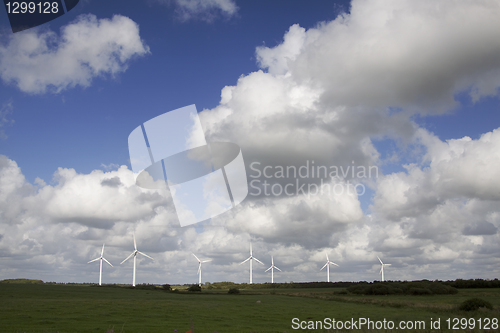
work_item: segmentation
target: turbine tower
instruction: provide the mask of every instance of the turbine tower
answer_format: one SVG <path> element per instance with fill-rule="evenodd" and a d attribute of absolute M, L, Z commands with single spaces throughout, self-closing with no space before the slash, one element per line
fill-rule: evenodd
<path fill-rule="evenodd" d="M 335 263 L 330 261 L 327 254 L 326 255 L 327 260 L 326 264 L 319 270 L 323 270 L 326 266 L 327 268 L 327 282 L 330 282 L 330 268 L 329 270 L 330 264 L 332 264 L 338 267 L 338 266 L 340 266 Z"/>
<path fill-rule="evenodd" d="M 253 258 L 252 251 L 252 245 L 250 242 L 250 257 L 245 260 L 244 261 L 240 263 L 240 265 L 248 261 L 250 261 L 250 284 L 252 284 L 252 261 L 255 260 L 261 264 L 264 265 L 261 261 L 254 257 Z"/>
<path fill-rule="evenodd" d="M 123 264 L 126 261 L 133 256 L 133 284 L 132 284 L 135 288 L 136 276 L 136 260 L 137 254 L 140 254 L 153 260 L 155 260 L 154 259 L 144 253 L 141 252 L 137 250 L 136 242 L 135 238 L 135 234 L 133 235 L 134 241 L 134 246 L 135 250 L 124 260 L 119 264 Z"/>
<path fill-rule="evenodd" d="M 199 264 L 198 270 L 199 280 L 199 285 L 201 288 L 201 269 L 202 263 L 209 262 L 212 260 L 210 259 L 201 261 L 193 252 L 193 256 L 198 260 Z"/>
<path fill-rule="evenodd" d="M 381 277 L 381 281 L 384 282 L 384 266 L 389 266 L 392 264 L 384 264 L 381 259 L 377 256 L 377 257 L 381 264 L 381 271 L 380 269 Z"/>
<path fill-rule="evenodd" d="M 100 269 L 99 282 L 99 286 L 101 286 L 102 278 L 102 262 L 103 260 L 111 266 L 113 267 L 113 265 L 107 260 L 103 257 L 104 245 L 103 243 L 103 245 L 100 257 L 99 257 L 88 262 L 89 263 L 99 260 L 100 262 Z"/>
<path fill-rule="evenodd" d="M 272 263 L 271 267 L 268 268 L 265 272 L 269 271 L 270 269 L 272 273 L 272 283 L 274 283 L 274 269 L 276 269 L 281 272 L 281 270 L 277 267 L 274 265 L 273 255 L 272 258 Z"/>

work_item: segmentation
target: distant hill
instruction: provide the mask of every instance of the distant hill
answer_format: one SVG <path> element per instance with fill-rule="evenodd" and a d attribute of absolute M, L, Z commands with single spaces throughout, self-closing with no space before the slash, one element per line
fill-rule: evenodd
<path fill-rule="evenodd" d="M 7 283 L 24 284 L 41 284 L 45 283 L 41 280 L 37 280 L 20 278 L 18 279 L 10 279 L 0 280 L 0 283 Z"/>

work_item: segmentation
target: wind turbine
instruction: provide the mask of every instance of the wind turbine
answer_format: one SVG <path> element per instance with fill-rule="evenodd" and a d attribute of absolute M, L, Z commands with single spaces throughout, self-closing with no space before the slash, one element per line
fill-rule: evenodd
<path fill-rule="evenodd" d="M 320 270 L 323 270 L 326 266 L 327 268 L 327 282 L 330 282 L 330 269 L 329 271 L 330 264 L 332 264 L 336 266 L 340 266 L 335 263 L 330 261 L 328 257 L 328 254 L 326 253 L 327 262 L 326 263 Z"/>
<path fill-rule="evenodd" d="M 113 267 L 113 265 L 103 257 L 104 245 L 103 243 L 103 245 L 100 257 L 99 257 L 88 262 L 89 263 L 99 260 L 100 262 L 100 270 L 99 281 L 99 285 L 101 285 L 102 279 L 102 262 L 103 260 L 111 266 Z"/>
<path fill-rule="evenodd" d="M 202 263 L 209 262 L 212 260 L 210 259 L 202 261 L 193 253 L 193 256 L 198 260 L 199 264 L 198 272 L 199 278 L 199 286 L 201 286 L 201 267 Z"/>
<path fill-rule="evenodd" d="M 136 242 L 135 238 L 135 234 L 133 235 L 134 241 L 134 246 L 135 250 L 124 260 L 119 264 L 122 264 L 126 261 L 133 256 L 134 260 L 133 267 L 133 285 L 135 288 L 136 274 L 136 258 L 137 254 L 140 254 L 154 260 L 154 259 L 144 253 L 141 252 L 137 250 Z"/>
<path fill-rule="evenodd" d="M 389 266 L 392 264 L 384 264 L 381 259 L 377 256 L 377 257 L 381 264 L 381 271 L 380 269 L 381 277 L 381 281 L 384 282 L 384 266 Z"/>
<path fill-rule="evenodd" d="M 281 270 L 277 267 L 274 265 L 273 255 L 272 258 L 272 263 L 271 267 L 268 268 L 265 272 L 269 271 L 270 269 L 272 273 L 272 283 L 274 283 L 274 269 L 276 269 L 281 272 Z"/>
<path fill-rule="evenodd" d="M 240 265 L 248 261 L 250 261 L 250 284 L 252 284 L 252 261 L 255 260 L 261 264 L 264 265 L 264 264 L 252 255 L 252 245 L 250 242 L 250 257 L 245 260 L 244 261 L 240 263 Z"/>

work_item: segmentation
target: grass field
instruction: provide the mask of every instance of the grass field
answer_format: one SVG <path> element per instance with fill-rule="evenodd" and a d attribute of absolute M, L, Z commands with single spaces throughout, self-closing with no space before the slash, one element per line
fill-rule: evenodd
<path fill-rule="evenodd" d="M 441 329 L 447 318 L 500 318 L 500 289 L 463 289 L 456 295 L 422 296 L 371 296 L 340 294 L 338 288 L 312 289 L 260 289 L 244 290 L 238 295 L 230 295 L 224 290 L 204 290 L 200 293 L 172 292 L 123 288 L 45 284 L 0 284 L 0 333 L 15 332 L 125 332 L 187 332 L 192 326 L 195 333 L 275 332 L 292 332 L 292 318 L 298 318 L 304 321 L 321 321 L 325 318 L 334 318 L 342 320 L 356 319 L 361 317 L 373 320 L 390 320 L 397 322 L 401 320 L 426 321 L 426 329 L 422 332 L 432 332 L 428 325 L 431 318 L 441 318 Z M 480 310 L 468 313 L 455 309 L 459 303 L 471 297 L 479 297 L 494 304 L 494 310 Z M 338 332 L 324 329 L 314 332 Z M 453 330 L 453 332 L 464 332 L 467 330 Z"/>

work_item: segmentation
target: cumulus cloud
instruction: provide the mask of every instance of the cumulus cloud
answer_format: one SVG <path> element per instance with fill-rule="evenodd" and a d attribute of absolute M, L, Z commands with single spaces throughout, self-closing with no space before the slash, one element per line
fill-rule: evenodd
<path fill-rule="evenodd" d="M 444 142 L 412 121 L 410 117 L 415 111 L 428 116 L 452 108 L 455 94 L 467 90 L 474 100 L 497 93 L 500 48 L 497 36 L 500 5 L 494 1 L 436 1 L 354 0 L 350 13 L 307 30 L 297 25 L 290 27 L 282 42 L 274 47 L 258 47 L 256 53 L 261 70 L 240 77 L 235 85 L 222 88 L 220 104 L 199 114 L 208 141 L 231 141 L 241 146 L 250 182 L 256 180 L 252 193 L 242 204 L 210 221 L 188 228 L 179 228 L 168 194 L 134 187 L 131 171 L 125 168 L 81 174 L 71 169 L 58 169 L 51 184 L 38 180 L 36 186 L 26 182 L 18 166 L 6 157 L 1 160 L 0 195 L 11 200 L 2 207 L 0 252 L 8 257 L 24 256 L 33 263 L 43 255 L 55 262 L 54 255 L 64 252 L 72 261 L 71 268 L 85 271 L 83 263 L 95 257 L 104 238 L 109 246 L 110 259 L 123 260 L 131 249 L 131 233 L 135 232 L 140 248 L 158 260 L 142 266 L 151 278 L 173 279 L 191 271 L 195 280 L 197 264 L 190 252 L 214 259 L 212 269 L 207 266 L 208 279 L 246 281 L 247 274 L 237 263 L 247 258 L 249 242 L 252 241 L 255 256 L 267 263 L 270 254 L 275 256 L 276 263 L 286 274 L 286 280 L 322 280 L 326 277 L 318 270 L 325 263 L 325 251 L 338 264 L 338 280 L 370 280 L 378 278 L 378 255 L 393 266 L 385 271 L 388 279 L 445 278 L 470 277 L 467 266 L 469 260 L 479 260 L 491 270 L 475 272 L 473 277 L 488 277 L 499 271 L 497 259 L 500 254 L 499 174 L 496 167 L 499 161 L 500 129 L 485 133 L 478 139 L 458 138 Z M 380 138 L 404 142 L 408 147 L 417 149 L 414 163 L 405 166 L 405 171 L 384 174 L 380 171 L 371 178 L 348 172 L 337 177 L 295 176 L 278 177 L 280 167 L 298 168 L 307 165 L 344 168 L 381 166 L 382 160 L 374 142 Z M 333 194 L 313 193 L 322 182 L 328 184 L 361 184 L 371 189 L 372 195 L 346 191 Z M 299 180 L 305 191 L 265 195 L 265 181 L 270 192 Z M 72 249 L 73 241 L 83 246 L 81 253 Z M 124 280 L 117 269 L 112 276 L 115 280 Z M 255 281 L 264 280 L 264 273 L 255 273 Z M 360 208 L 367 202 L 373 203 L 367 211 Z M 272 175 L 268 178 L 264 170 L 267 166 Z"/>
<path fill-rule="evenodd" d="M 500 13 L 500 5 L 496 0 L 480 1 L 464 1 L 459 4 L 450 0 L 437 3 L 430 1 L 369 0 L 354 0 L 351 4 L 350 14 L 344 14 L 333 21 L 320 24 L 317 28 L 306 30 L 293 25 L 284 38 L 284 43 L 272 48 L 261 47 L 256 50 L 259 63 L 271 73 L 290 72 L 298 82 L 313 82 L 327 90 L 323 98 L 335 103 L 358 106 L 415 108 L 422 113 L 442 112 L 454 105 L 454 94 L 460 91 L 468 91 L 474 100 L 498 93 L 500 66 L 500 43 L 496 37 L 500 22 L 496 19 Z"/>
<path fill-rule="evenodd" d="M 485 264 L 494 265 L 494 261 L 500 250 L 498 246 L 499 238 L 497 231 L 500 224 L 498 205 L 500 199 L 497 180 L 499 176 L 496 166 L 499 161 L 498 148 L 500 142 L 499 129 L 483 134 L 480 138 L 473 140 L 467 137 L 444 142 L 421 128 L 415 136 L 415 141 L 424 146 L 427 151 L 420 163 L 406 166 L 406 172 L 392 173 L 379 178 L 372 208 L 374 219 L 378 223 L 372 230 L 374 241 L 372 245 L 374 249 L 391 255 L 405 254 L 404 248 L 410 247 L 406 255 L 410 255 L 416 263 L 424 265 L 441 264 L 443 271 L 458 267 L 471 259 L 481 260 Z"/>
<path fill-rule="evenodd" d="M 496 166 L 500 163 L 500 157 L 498 153 L 500 146 L 500 129 L 486 133 L 476 140 L 466 137 L 443 142 L 435 136 L 421 128 L 416 135 L 415 139 L 427 148 L 427 152 L 423 157 L 423 166 L 415 165 L 416 164 L 406 166 L 407 172 L 394 173 L 380 178 L 377 186 L 378 190 L 374 200 L 376 209 L 386 217 L 397 220 L 404 216 L 417 216 L 422 213 L 434 210 L 436 206 L 454 198 L 489 200 L 496 201 L 500 200 L 500 172 Z"/>
<path fill-rule="evenodd" d="M 127 69 L 128 63 L 131 59 L 149 53 L 149 48 L 140 38 L 138 25 L 129 18 L 119 15 L 115 15 L 110 19 L 99 19 L 94 15 L 81 15 L 73 22 L 61 28 L 61 35 L 49 30 L 31 29 L 27 31 L 12 35 L 5 44 L 0 45 L 0 75 L 5 82 L 14 84 L 21 90 L 28 93 L 39 94 L 49 91 L 57 93 L 63 90 L 78 86 L 86 87 L 90 85 L 93 78 L 108 74 L 113 76 Z"/>
<path fill-rule="evenodd" d="M 22 204 L 21 202 L 24 197 L 31 194 L 34 190 L 33 186 L 26 182 L 25 178 L 17 164 L 17 163 L 9 159 L 5 155 L 0 155 L 0 216 L 2 219 L 2 223 L 10 224 L 19 222 L 16 218 L 22 211 Z"/>
<path fill-rule="evenodd" d="M 272 48 L 260 46 L 256 50 L 256 54 L 258 63 L 261 68 L 268 69 L 269 73 L 276 74 L 284 74 L 288 71 L 289 65 L 301 52 L 306 42 L 306 38 L 311 35 L 306 34 L 306 30 L 297 24 L 295 24 L 289 28 L 288 32 L 284 35 L 284 39 L 282 43 Z"/>
<path fill-rule="evenodd" d="M 357 264 L 362 265 L 375 258 L 372 251 L 381 252 L 392 257 L 411 256 L 416 263 L 436 264 L 446 262 L 448 268 L 461 264 L 457 252 L 472 257 L 500 250 L 492 245 L 498 237 L 483 224 L 471 226 L 472 221 L 485 220 L 497 229 L 495 202 L 499 201 L 498 193 L 498 129 L 476 140 L 465 138 L 442 142 L 434 135 L 412 122 L 410 116 L 416 112 L 424 116 L 444 112 L 454 108 L 456 94 L 465 91 L 475 100 L 499 93 L 500 45 L 496 39 L 500 6 L 494 1 L 456 3 L 446 0 L 437 6 L 431 1 L 360 1 L 353 1 L 350 13 L 307 30 L 297 25 L 291 26 L 280 44 L 274 47 L 258 47 L 255 54 L 262 70 L 240 77 L 236 85 L 222 88 L 220 106 L 199 113 L 208 141 L 230 141 L 238 143 L 244 153 L 250 180 L 284 186 L 294 179 L 264 176 L 251 170 L 252 163 L 257 162 L 261 172 L 266 166 L 275 171 L 278 166 L 300 167 L 308 162 L 326 166 L 381 166 L 382 160 L 372 141 L 382 138 L 404 142 L 405 149 L 411 149 L 416 163 L 405 166 L 406 172 L 383 174 L 377 179 L 359 179 L 348 174 L 340 180 L 361 183 L 372 188 L 374 195 L 371 215 L 357 215 L 362 196 L 344 197 L 339 205 L 325 197 L 283 196 L 250 196 L 228 223 L 232 232 L 247 232 L 268 242 L 281 242 L 287 245 L 296 244 L 307 249 L 317 239 L 316 247 L 332 247 L 341 258 L 348 257 L 348 246 L 355 246 L 363 256 Z M 351 239 L 363 224 L 369 241 L 354 245 Z M 344 224 L 331 214 L 334 209 L 345 217 Z M 318 184 L 320 179 L 300 179 L 307 184 Z M 423 274 L 414 265 L 406 273 Z M 330 202 L 330 212 L 318 203 Z M 409 265 L 397 259 L 394 267 Z"/>
<path fill-rule="evenodd" d="M 325 193 L 321 193 L 321 188 L 316 188 L 297 195 L 280 198 L 267 198 L 246 203 L 232 214 L 227 214 L 218 219 L 231 231 L 236 233 L 245 232 L 271 243 L 278 243 L 290 246 L 296 244 L 309 249 L 315 249 L 323 247 L 335 247 L 338 242 L 338 237 L 341 233 L 354 225 L 363 221 L 363 214 L 356 193 L 352 188 L 349 192 L 345 183 L 336 183 L 332 182 L 325 185 L 323 189 Z"/>
<path fill-rule="evenodd" d="M 190 261 L 193 252 L 213 259 L 214 268 L 206 267 L 205 276 L 214 281 L 226 279 L 241 281 L 247 275 L 237 263 L 246 258 L 251 237 L 245 233 L 234 233 L 221 226 L 203 225 L 204 231 L 200 233 L 195 227 L 180 228 L 172 202 L 165 193 L 142 189 L 134 185 L 133 173 L 124 166 L 114 171 L 104 172 L 97 170 L 89 174 L 79 174 L 71 169 L 57 169 L 50 186 L 41 180 L 35 185 L 28 184 L 17 163 L 4 156 L 0 156 L 0 252 L 5 259 L 1 275 L 6 278 L 20 276 L 42 279 L 46 281 L 94 281 L 97 275 L 95 267 L 85 264 L 98 255 L 103 242 L 107 243 L 105 257 L 113 263 L 121 262 L 133 249 L 132 233 L 135 233 L 139 249 L 155 258 L 154 262 L 138 260 L 138 281 L 181 283 L 187 279 L 196 280 L 197 261 Z M 125 265 L 107 269 L 106 281 L 130 283 L 132 267 Z M 254 253 L 267 263 L 267 254 L 271 249 L 277 253 L 285 253 L 286 247 L 282 246 L 276 249 L 254 238 Z M 300 247 L 295 247 L 293 253 L 300 252 L 300 258 L 307 258 L 312 251 L 299 251 Z M 290 267 L 295 261 L 282 262 L 282 267 Z M 255 278 L 263 279 L 265 275 L 257 272 Z"/>

